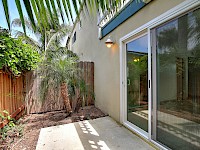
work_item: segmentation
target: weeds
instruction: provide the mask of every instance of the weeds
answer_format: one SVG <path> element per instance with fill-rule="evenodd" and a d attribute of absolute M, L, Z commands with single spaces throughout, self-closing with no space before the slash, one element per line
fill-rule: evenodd
<path fill-rule="evenodd" d="M 0 146 L 1 144 L 0 148 L 7 147 L 13 142 L 15 137 L 19 137 L 23 136 L 23 130 L 24 128 L 22 124 L 21 124 L 13 118 L 12 119 L 8 111 L 4 110 L 1 114 L 0 112 L 0 121 L 3 121 L 8 120 L 8 124 L 4 126 L 4 127 L 0 129 Z"/>

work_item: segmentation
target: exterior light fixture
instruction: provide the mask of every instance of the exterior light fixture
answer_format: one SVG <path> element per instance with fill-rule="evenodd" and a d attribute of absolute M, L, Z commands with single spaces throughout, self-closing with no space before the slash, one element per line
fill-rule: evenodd
<path fill-rule="evenodd" d="M 109 37 L 105 42 L 105 43 L 108 48 L 112 48 L 111 47 L 114 43 L 115 42 L 111 39 L 110 35 Z"/>

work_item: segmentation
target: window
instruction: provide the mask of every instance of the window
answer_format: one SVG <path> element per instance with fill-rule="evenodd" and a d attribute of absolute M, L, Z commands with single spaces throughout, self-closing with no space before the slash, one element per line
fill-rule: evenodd
<path fill-rule="evenodd" d="M 75 43 L 76 39 L 76 31 L 75 31 L 72 39 L 72 43 Z"/>

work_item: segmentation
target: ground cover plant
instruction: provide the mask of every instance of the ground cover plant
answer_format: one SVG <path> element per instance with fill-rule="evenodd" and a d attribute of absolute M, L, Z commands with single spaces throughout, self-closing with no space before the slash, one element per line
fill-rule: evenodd
<path fill-rule="evenodd" d="M 7 119 L 8 123 L 4 127 L 0 129 L 0 149 L 9 149 L 11 144 L 14 142 L 14 138 L 19 138 L 23 136 L 23 127 L 25 127 L 13 118 L 11 118 L 11 116 L 8 111 L 4 110 L 4 111 L 0 113 L 0 121 L 6 121 Z"/>

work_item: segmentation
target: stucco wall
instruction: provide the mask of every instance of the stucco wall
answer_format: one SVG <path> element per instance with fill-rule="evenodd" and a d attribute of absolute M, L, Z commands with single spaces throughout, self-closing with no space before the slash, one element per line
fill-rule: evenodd
<path fill-rule="evenodd" d="M 101 40 L 98 39 L 98 34 L 97 21 L 95 17 L 91 18 L 81 16 L 82 23 L 82 27 L 79 31 L 79 24 L 77 24 L 75 28 L 77 39 L 73 45 L 70 40 L 71 49 L 80 56 L 80 59 L 84 61 L 93 61 L 95 65 L 94 81 L 95 89 L 95 97 L 96 95 L 95 105 L 103 111 L 107 113 L 117 121 L 121 120 L 120 119 L 120 60 L 119 43 L 119 39 L 134 30 L 170 9 L 174 7 L 185 0 L 154 0 L 137 13 L 122 24 L 108 35 Z M 111 49 L 107 48 L 104 43 L 107 38 L 110 35 L 115 39 L 116 43 Z"/>

